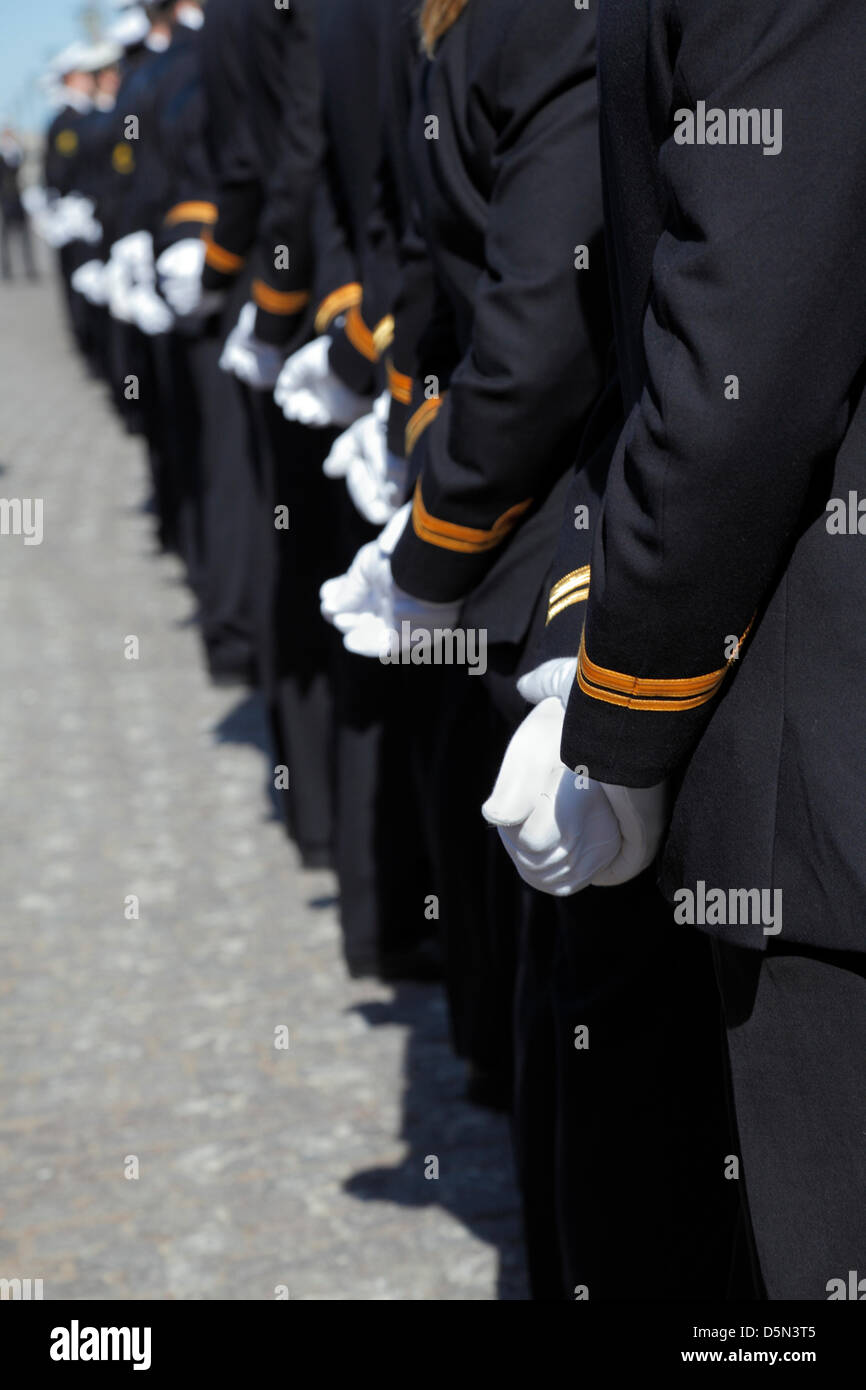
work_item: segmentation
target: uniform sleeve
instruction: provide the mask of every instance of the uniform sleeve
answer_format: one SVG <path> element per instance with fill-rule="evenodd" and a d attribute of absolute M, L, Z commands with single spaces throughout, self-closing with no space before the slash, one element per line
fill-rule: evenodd
<path fill-rule="evenodd" d="M 287 14 L 289 20 L 280 77 L 281 121 L 275 136 L 274 164 L 266 186 L 265 204 L 260 220 L 252 297 L 257 306 L 255 333 L 261 340 L 288 347 L 299 332 L 312 298 L 313 252 L 313 201 L 323 145 L 320 79 L 315 26 L 315 11 L 312 0 L 296 0 Z"/>
<path fill-rule="evenodd" d="M 595 15 L 562 5 L 540 14 L 536 5 L 526 3 L 502 41 L 494 114 L 498 130 L 485 248 L 485 266 L 476 291 L 470 347 L 451 377 L 447 400 L 439 411 L 431 398 L 410 421 L 407 437 L 421 453 L 411 521 L 391 562 L 396 581 L 413 595 L 437 602 L 462 598 L 480 582 L 515 528 L 571 464 L 577 451 L 580 425 L 599 391 L 608 336 L 595 73 Z M 577 268 L 579 245 L 588 247 L 588 269 Z"/>
<path fill-rule="evenodd" d="M 400 242 L 398 260 L 397 286 L 391 309 L 393 325 L 390 341 L 382 339 L 387 389 L 389 393 L 388 448 L 399 457 L 407 457 L 406 439 L 409 423 L 421 402 L 424 373 L 420 358 L 421 342 L 436 320 L 437 286 L 427 245 L 413 217 Z M 453 361 L 453 318 L 449 313 L 449 337 Z"/>
<path fill-rule="evenodd" d="M 363 291 L 361 262 L 348 229 L 334 161 L 326 155 L 316 189 L 314 219 L 316 254 L 314 329 L 316 335 L 327 335 L 331 337 L 330 364 L 337 375 L 353 390 L 362 395 L 372 393 L 378 356 L 371 327 L 367 324 L 362 307 Z"/>
<path fill-rule="evenodd" d="M 676 769 L 690 753 L 727 681 L 734 659 L 749 660 L 748 643 L 739 646 L 782 573 L 799 531 L 811 521 L 810 489 L 828 475 L 847 428 L 856 378 L 862 370 L 866 300 L 866 262 L 851 253 L 866 194 L 866 147 L 859 135 L 866 119 L 866 90 L 855 74 L 866 46 L 866 10 L 855 0 L 742 0 L 720 8 L 682 0 L 672 107 L 774 112 L 782 149 L 765 156 L 762 144 L 680 144 L 672 129 L 660 152 L 667 188 L 667 224 L 656 248 L 644 330 L 646 386 L 617 444 L 593 555 L 589 602 L 563 741 L 564 760 L 587 765 L 600 780 L 634 786 L 652 785 Z"/>
<path fill-rule="evenodd" d="M 622 398 L 613 351 L 611 353 L 606 386 L 595 407 L 583 435 L 577 460 L 566 498 L 561 528 L 545 591 L 545 620 L 542 633 L 535 642 L 526 669 L 531 669 L 552 658 L 574 657 L 579 648 L 590 587 L 593 534 L 601 513 L 609 468 L 623 424 Z"/>
<path fill-rule="evenodd" d="M 250 100 L 245 52 L 232 29 L 238 18 L 231 10 L 238 0 L 220 0 L 219 6 L 212 1 L 202 33 L 202 60 L 210 134 L 210 147 L 216 175 L 216 196 L 218 215 L 215 223 L 205 228 L 206 258 L 202 279 L 205 289 L 215 290 L 229 287 L 243 268 L 255 238 L 263 203 L 263 193 L 256 142 L 249 118 Z"/>
<path fill-rule="evenodd" d="M 170 111 L 164 113 L 163 140 L 164 157 L 170 171 L 170 205 L 163 217 L 156 241 L 158 251 L 182 239 L 197 237 L 216 223 L 218 212 L 213 175 L 205 143 L 206 112 L 203 85 L 196 74 L 176 98 Z"/>

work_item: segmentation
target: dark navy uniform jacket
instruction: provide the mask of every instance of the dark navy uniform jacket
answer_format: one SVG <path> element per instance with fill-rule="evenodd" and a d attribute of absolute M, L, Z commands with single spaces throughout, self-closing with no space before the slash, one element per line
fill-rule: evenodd
<path fill-rule="evenodd" d="M 227 287 L 250 260 L 252 273 L 251 297 L 257 306 L 255 332 L 263 340 L 285 344 L 301 332 L 310 299 L 313 268 L 312 214 L 314 193 L 321 154 L 318 64 L 316 58 L 316 0 L 294 0 L 289 8 L 277 8 L 271 0 L 210 0 L 203 32 L 204 76 L 208 116 L 209 153 L 216 176 L 217 223 L 207 233 L 208 250 L 203 282 L 208 289 Z"/>
<path fill-rule="evenodd" d="M 50 125 L 46 137 L 44 180 L 47 189 L 62 196 L 78 192 L 94 198 L 96 176 L 93 156 L 94 152 L 93 134 L 101 114 L 91 109 L 84 113 L 68 105 L 56 114 Z M 100 255 L 100 249 L 78 239 L 61 249 L 60 257 L 66 275 L 89 259 Z"/>
<path fill-rule="evenodd" d="M 413 183 L 409 142 L 409 126 L 415 76 L 422 60 L 416 0 L 375 0 L 369 5 L 326 2 L 322 10 L 322 59 L 326 74 L 326 120 L 331 145 L 325 167 L 319 207 L 319 330 L 327 327 L 331 337 L 330 362 L 333 370 L 355 391 L 368 394 L 387 387 L 390 392 L 389 447 L 402 456 L 411 401 L 413 364 L 420 335 L 430 317 L 433 304 L 433 275 L 426 244 L 413 219 Z M 351 71 L 351 98 L 345 101 L 347 71 Z M 343 67 L 333 62 L 342 55 Z"/>
<path fill-rule="evenodd" d="M 397 584 L 419 597 L 439 602 L 464 597 L 497 571 L 492 591 L 491 639 L 520 641 L 550 558 L 562 501 L 548 501 L 574 464 L 582 428 L 601 388 L 609 340 L 606 272 L 603 254 L 595 60 L 596 16 L 559 0 L 472 0 L 424 68 L 412 119 L 411 137 L 422 222 L 440 290 L 431 328 L 419 353 L 416 410 L 406 432 L 413 463 L 418 469 L 411 522 L 396 548 L 392 567 Z M 521 535 L 549 504 L 553 508 L 529 554 L 516 567 Z"/>
<path fill-rule="evenodd" d="M 135 113 L 136 99 L 130 100 L 130 94 L 135 92 L 137 71 L 155 60 L 156 56 L 142 43 L 125 54 L 121 62 L 121 79 L 114 108 L 105 115 L 105 128 L 109 133 L 107 150 L 102 147 L 99 152 L 100 167 L 97 215 L 103 228 L 103 254 L 107 253 L 113 243 L 127 230 L 126 211 L 136 168 L 136 143 L 126 138 L 127 131 L 125 117 Z"/>
<path fill-rule="evenodd" d="M 373 336 L 380 362 L 380 376 L 389 392 L 388 444 L 393 453 L 404 456 L 406 430 L 411 414 L 413 383 L 419 341 L 434 312 L 436 280 L 417 210 L 410 146 L 410 121 L 416 81 L 421 64 L 418 6 L 411 0 L 378 0 L 380 31 L 379 47 L 380 151 L 371 213 L 367 224 L 363 258 L 364 316 L 374 325 Z"/>
<path fill-rule="evenodd" d="M 115 136 L 115 110 L 105 111 L 94 108 L 81 117 L 77 127 L 79 141 L 76 176 L 76 190 L 90 198 L 94 203 L 97 217 L 103 228 L 102 245 L 89 248 L 89 256 L 105 259 L 110 248 L 111 239 L 114 181 L 111 159 Z"/>
<path fill-rule="evenodd" d="M 380 150 L 379 89 L 379 7 L 375 0 L 317 0 L 319 62 L 322 79 L 321 105 L 324 137 L 324 150 L 315 203 L 316 276 L 315 281 L 315 331 L 331 336 L 330 367 L 358 394 L 371 394 L 375 386 L 378 353 L 374 340 L 375 322 L 362 306 L 364 282 L 364 248 L 368 222 L 373 205 L 375 179 Z"/>
<path fill-rule="evenodd" d="M 72 106 L 68 105 L 59 110 L 50 123 L 46 135 L 43 182 L 46 189 L 64 196 L 75 190 L 80 146 L 79 127 L 85 115 Z"/>
<path fill-rule="evenodd" d="M 643 787 L 671 776 L 679 788 L 664 864 L 665 891 L 687 887 L 783 890 L 782 939 L 860 950 L 866 945 L 866 750 L 863 721 L 866 632 L 863 614 L 866 535 L 834 532 L 827 504 L 866 491 L 866 141 L 866 8 L 857 0 L 649 0 L 601 0 L 600 71 L 603 156 L 618 350 L 626 423 L 615 446 L 602 515 L 596 525 L 588 599 L 565 610 L 576 623 L 566 649 L 581 651 L 563 741 L 563 759 L 605 781 Z M 766 945 L 760 924 L 718 927 L 728 940 Z"/>
<path fill-rule="evenodd" d="M 138 65 L 122 87 L 115 110 L 120 136 L 112 151 L 112 162 L 125 191 L 120 203 L 118 232 L 121 236 L 135 231 L 148 230 L 158 239 L 165 219 L 174 202 L 170 132 L 164 121 L 164 113 L 185 89 L 196 80 L 199 71 L 201 34 L 178 25 L 167 50 L 152 54 Z M 128 116 L 138 117 L 137 138 L 128 139 L 124 127 Z"/>

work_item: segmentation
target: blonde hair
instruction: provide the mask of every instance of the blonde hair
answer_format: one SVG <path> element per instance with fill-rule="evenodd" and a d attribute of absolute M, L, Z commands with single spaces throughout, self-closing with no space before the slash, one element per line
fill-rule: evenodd
<path fill-rule="evenodd" d="M 468 0 L 424 0 L 420 16 L 420 22 L 422 45 L 428 56 L 432 56 L 436 44 L 456 20 L 468 4 Z"/>

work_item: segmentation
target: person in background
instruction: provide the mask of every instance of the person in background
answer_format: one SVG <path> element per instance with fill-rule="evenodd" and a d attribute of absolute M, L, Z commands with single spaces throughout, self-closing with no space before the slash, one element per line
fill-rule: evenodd
<path fill-rule="evenodd" d="M 45 203 L 37 214 L 37 229 L 43 228 L 45 238 L 57 252 L 69 326 L 75 340 L 85 358 L 90 359 L 92 351 L 86 302 L 71 288 L 71 275 L 88 257 L 89 251 L 82 247 L 81 233 L 87 222 L 86 211 L 75 193 L 80 155 L 79 122 L 93 107 L 94 79 L 89 67 L 89 47 L 83 43 L 75 43 L 59 54 L 52 64 L 51 73 L 57 83 L 56 98 L 58 109 L 46 132 L 43 180 Z M 91 244 L 101 238 L 101 228 L 91 230 Z"/>
<path fill-rule="evenodd" d="M 18 243 L 25 273 L 31 281 L 38 278 L 34 260 L 29 221 L 22 202 L 19 182 L 23 157 L 23 151 L 12 129 L 7 126 L 0 133 L 0 273 L 5 281 L 12 278 L 11 246 L 13 241 Z"/>

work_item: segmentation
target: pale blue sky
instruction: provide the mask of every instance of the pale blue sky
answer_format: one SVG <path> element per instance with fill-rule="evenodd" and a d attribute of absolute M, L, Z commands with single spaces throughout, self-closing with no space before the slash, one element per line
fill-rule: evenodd
<path fill-rule="evenodd" d="M 48 119 L 49 109 L 36 81 L 54 55 L 69 43 L 84 36 L 86 32 L 81 17 L 85 9 L 101 11 L 103 19 L 110 19 L 114 12 L 107 0 L 93 0 L 89 5 L 83 0 L 2 0 L 2 17 L 0 21 L 0 123 L 7 121 L 23 129 L 39 129 Z"/>

